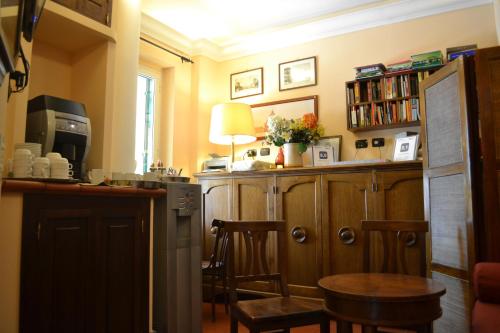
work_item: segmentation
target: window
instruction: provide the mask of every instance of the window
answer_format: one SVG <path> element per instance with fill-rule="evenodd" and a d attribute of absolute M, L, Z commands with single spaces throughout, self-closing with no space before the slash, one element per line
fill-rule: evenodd
<path fill-rule="evenodd" d="M 135 172 L 141 174 L 148 171 L 150 166 L 154 160 L 154 121 L 155 99 L 155 87 L 156 83 L 154 78 L 142 74 L 138 76 L 137 93 L 136 126 L 135 151 L 136 168 Z"/>

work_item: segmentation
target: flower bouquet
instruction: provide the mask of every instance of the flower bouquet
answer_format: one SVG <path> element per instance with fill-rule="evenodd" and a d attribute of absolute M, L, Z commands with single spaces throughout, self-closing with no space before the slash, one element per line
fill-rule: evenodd
<path fill-rule="evenodd" d="M 302 153 L 306 151 L 307 147 L 310 143 L 318 140 L 324 134 L 324 130 L 323 126 L 319 124 L 316 115 L 313 113 L 307 113 L 301 118 L 293 119 L 289 120 L 279 116 L 270 117 L 267 122 L 266 126 L 267 134 L 265 138 L 266 143 L 280 147 L 287 143 L 295 143 L 299 144 L 299 152 Z"/>

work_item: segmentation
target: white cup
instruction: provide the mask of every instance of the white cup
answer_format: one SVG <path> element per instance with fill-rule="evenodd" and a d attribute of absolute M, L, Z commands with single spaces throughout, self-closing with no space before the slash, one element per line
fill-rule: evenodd
<path fill-rule="evenodd" d="M 33 177 L 38 178 L 48 178 L 50 175 L 50 169 L 48 165 L 34 164 L 33 167 L 33 172 L 32 170 Z"/>
<path fill-rule="evenodd" d="M 50 160 L 51 164 L 54 159 L 58 159 L 62 158 L 61 154 L 56 152 L 50 152 L 46 154 L 46 158 L 47 158 Z"/>
<path fill-rule="evenodd" d="M 93 169 L 88 172 L 88 177 L 91 183 L 92 184 L 96 185 L 101 183 L 104 181 L 105 177 L 105 173 L 103 169 Z"/>
<path fill-rule="evenodd" d="M 143 180 L 146 181 L 159 181 L 159 175 L 154 172 L 146 172 L 145 174 L 144 172 Z"/>
<path fill-rule="evenodd" d="M 29 156 L 31 156 L 32 155 L 30 150 L 28 149 L 22 148 L 18 148 L 20 149 L 16 149 L 14 153 L 14 157 Z"/>
<path fill-rule="evenodd" d="M 73 176 L 73 171 L 68 169 L 51 169 L 50 177 L 52 178 L 59 179 L 67 179 Z"/>
<path fill-rule="evenodd" d="M 32 169 L 31 165 L 15 165 L 13 169 L 13 174 L 15 178 L 27 178 L 32 176 Z"/>

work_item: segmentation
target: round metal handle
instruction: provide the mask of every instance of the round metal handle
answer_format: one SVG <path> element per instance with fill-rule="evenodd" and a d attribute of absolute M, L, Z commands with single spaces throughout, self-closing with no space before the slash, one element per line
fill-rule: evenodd
<path fill-rule="evenodd" d="M 210 231 L 212 235 L 216 235 L 218 230 L 218 227 L 216 226 L 212 226 L 210 229 Z"/>
<path fill-rule="evenodd" d="M 349 227 L 341 227 L 338 231 L 338 236 L 340 240 L 341 240 L 343 244 L 349 245 L 354 243 L 356 238 L 355 232 L 353 228 Z"/>
<path fill-rule="evenodd" d="M 300 226 L 296 226 L 291 229 L 291 235 L 294 240 L 299 243 L 304 243 L 307 237 L 307 233 L 306 229 Z"/>
<path fill-rule="evenodd" d="M 406 247 L 411 247 L 415 245 L 417 241 L 417 236 L 415 232 L 404 232 L 398 231 L 397 236 L 398 241 L 402 240 L 405 243 Z"/>

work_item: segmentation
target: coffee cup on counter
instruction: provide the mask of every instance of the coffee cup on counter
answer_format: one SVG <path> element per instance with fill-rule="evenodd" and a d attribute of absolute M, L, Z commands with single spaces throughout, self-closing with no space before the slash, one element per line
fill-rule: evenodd
<path fill-rule="evenodd" d="M 105 174 L 104 169 L 93 169 L 88 172 L 88 178 L 91 184 L 96 185 L 101 183 L 104 182 L 105 178 Z"/>
<path fill-rule="evenodd" d="M 54 158 L 50 160 L 50 174 L 51 178 L 62 179 L 67 179 L 73 176 L 72 164 L 68 162 L 69 161 L 65 158 Z"/>
<path fill-rule="evenodd" d="M 12 164 L 13 176 L 16 178 L 25 178 L 32 177 L 33 156 L 30 150 L 21 148 L 15 150 Z"/>
<path fill-rule="evenodd" d="M 48 178 L 50 175 L 50 161 L 48 158 L 44 157 L 38 157 L 34 159 L 33 166 L 33 177 L 38 178 Z"/>

